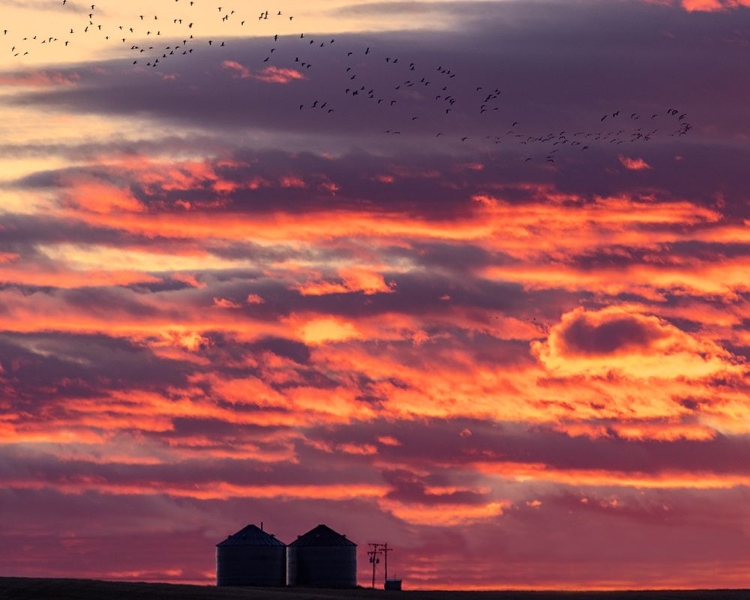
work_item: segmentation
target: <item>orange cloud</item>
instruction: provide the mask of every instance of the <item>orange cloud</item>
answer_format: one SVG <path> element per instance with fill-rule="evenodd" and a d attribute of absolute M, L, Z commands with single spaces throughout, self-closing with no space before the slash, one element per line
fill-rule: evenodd
<path fill-rule="evenodd" d="M 94 180 L 71 182 L 72 186 L 63 206 L 76 212 L 79 211 L 105 215 L 124 213 L 141 213 L 145 209 L 138 199 L 129 191 L 120 187 Z"/>
<path fill-rule="evenodd" d="M 66 481 L 54 482 L 44 482 L 33 480 L 15 480 L 7 482 L 7 487 L 14 489 L 28 489 L 33 490 L 54 489 L 66 494 L 82 494 L 89 491 L 94 491 L 104 494 L 123 495 L 152 495 L 157 488 L 160 494 L 170 497 L 204 500 L 224 500 L 229 498 L 305 499 L 338 500 L 365 498 L 377 498 L 387 494 L 387 488 L 383 486 L 357 484 L 303 485 L 250 485 L 232 484 L 224 481 L 178 484 L 165 484 L 161 481 L 147 481 L 130 484 L 83 477 L 70 477 Z"/>
<path fill-rule="evenodd" d="M 196 288 L 203 288 L 207 287 L 207 284 L 198 280 L 196 276 L 191 274 L 185 273 L 174 273 L 171 277 L 177 281 L 180 281 L 187 284 L 191 287 Z"/>
<path fill-rule="evenodd" d="M 546 368 L 553 372 L 566 375 L 588 374 L 593 375 L 605 375 L 613 371 L 636 377 L 687 378 L 701 378 L 724 373 L 741 373 L 745 370 L 728 352 L 710 340 L 703 340 L 686 333 L 654 316 L 632 312 L 620 307 L 611 307 L 598 311 L 588 311 L 580 307 L 562 317 L 560 323 L 552 328 L 546 342 L 532 342 L 532 349 Z"/>
<path fill-rule="evenodd" d="M 480 472 L 519 482 L 538 481 L 554 482 L 575 486 L 601 486 L 646 489 L 694 489 L 698 490 L 719 489 L 727 489 L 750 484 L 750 475 L 721 474 L 691 470 L 687 471 L 667 471 L 654 474 L 650 473 L 611 471 L 594 469 L 590 470 L 573 469 L 567 470 L 555 469 L 543 464 L 478 462 L 473 464 Z"/>
<path fill-rule="evenodd" d="M 282 188 L 306 188 L 306 183 L 302 179 L 296 176 L 288 175 L 281 178 L 279 183 Z"/>
<path fill-rule="evenodd" d="M 379 293 L 390 293 L 394 291 L 393 284 L 387 284 L 382 275 L 365 268 L 355 267 L 347 267 L 339 269 L 339 276 L 344 280 L 340 283 L 325 281 L 311 281 L 300 284 L 296 287 L 303 296 L 317 296 L 342 293 L 362 292 L 366 295 L 371 295 Z"/>
<path fill-rule="evenodd" d="M 219 308 L 228 309 L 234 309 L 241 308 L 241 305 L 230 300 L 225 298 L 214 297 L 212 300 L 215 307 Z"/>
<path fill-rule="evenodd" d="M 619 160 L 624 167 L 629 170 L 633 170 L 637 171 L 644 170 L 649 170 L 653 168 L 645 161 L 641 158 L 629 158 L 623 155 L 619 155 Z"/>
<path fill-rule="evenodd" d="M 750 6 L 750 0 L 682 0 L 682 7 L 689 12 L 697 11 L 710 12 L 718 11 Z"/>
<path fill-rule="evenodd" d="M 378 503 L 381 509 L 410 524 L 415 525 L 441 526 L 445 527 L 471 524 L 496 518 L 502 515 L 504 510 L 510 506 L 511 502 L 506 500 L 489 502 L 483 505 L 453 504 L 448 505 L 444 504 L 434 505 L 415 503 L 405 503 L 386 498 L 379 498 Z"/>
<path fill-rule="evenodd" d="M 261 81 L 270 83 L 287 84 L 293 81 L 306 79 L 303 73 L 295 69 L 289 68 L 281 68 L 270 66 L 253 75 L 253 77 Z"/>
<path fill-rule="evenodd" d="M 362 337 L 361 333 L 353 323 L 341 319 L 330 317 L 324 318 L 317 318 L 306 321 L 301 324 L 298 329 L 301 339 L 310 344 L 318 344 L 328 342 L 337 342 L 349 340 Z"/>
<path fill-rule="evenodd" d="M 57 288 L 64 289 L 141 284 L 158 283 L 163 280 L 159 277 L 135 270 L 115 269 L 80 269 L 61 264 L 52 266 L 46 265 L 23 263 L 19 261 L 15 264 L 0 262 L 0 280 L 20 285 L 43 286 L 53 286 Z"/>
<path fill-rule="evenodd" d="M 230 60 L 224 60 L 221 64 L 222 68 L 231 72 L 234 79 L 247 79 L 251 78 L 260 81 L 270 83 L 287 84 L 293 81 L 306 79 L 304 74 L 297 70 L 292 68 L 282 68 L 271 66 L 265 68 L 259 71 L 253 72 L 239 62 Z"/>

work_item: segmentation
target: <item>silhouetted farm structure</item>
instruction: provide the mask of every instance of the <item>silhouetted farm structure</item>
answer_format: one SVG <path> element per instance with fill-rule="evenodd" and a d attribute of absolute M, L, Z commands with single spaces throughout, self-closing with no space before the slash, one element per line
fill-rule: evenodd
<path fill-rule="evenodd" d="M 286 585 L 287 570 L 286 545 L 252 523 L 217 545 L 216 556 L 216 580 L 218 586 L 260 586 L 269 587 Z"/>
<path fill-rule="evenodd" d="M 354 588 L 357 584 L 356 544 L 322 523 L 299 537 L 288 546 L 260 528 L 251 524 L 216 545 L 216 586 L 256 586 L 269 587 L 290 586 L 332 588 Z"/>

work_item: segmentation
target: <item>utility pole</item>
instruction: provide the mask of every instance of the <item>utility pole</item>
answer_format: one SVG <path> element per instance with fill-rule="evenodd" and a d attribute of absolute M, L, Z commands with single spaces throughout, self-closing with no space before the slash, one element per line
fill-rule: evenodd
<path fill-rule="evenodd" d="M 386 581 L 388 576 L 387 559 L 388 553 L 394 549 L 388 547 L 388 543 L 368 543 L 369 548 L 368 553 L 369 561 L 372 565 L 372 587 L 375 588 L 376 574 L 376 570 L 377 566 L 380 562 L 380 555 L 384 556 L 385 579 Z"/>
<path fill-rule="evenodd" d="M 372 565 L 372 588 L 375 588 L 376 567 L 380 560 L 379 556 L 383 553 L 380 549 L 381 544 L 375 543 L 367 543 L 371 550 L 368 550 L 369 561 Z"/>

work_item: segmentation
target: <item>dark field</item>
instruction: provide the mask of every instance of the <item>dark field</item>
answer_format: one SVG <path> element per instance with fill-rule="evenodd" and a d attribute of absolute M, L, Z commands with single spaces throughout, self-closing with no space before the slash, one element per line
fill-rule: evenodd
<path fill-rule="evenodd" d="M 108 582 L 95 580 L 0 578 L 0 599 L 57 600 L 228 600 L 238 599 L 257 600 L 347 600 L 351 599 L 458 600 L 639 600 L 750 600 L 750 590 L 634 591 L 602 592 L 561 592 L 505 591 L 483 592 L 455 591 L 420 591 L 386 592 L 382 590 L 363 589 L 347 590 L 325 590 L 294 588 L 218 588 L 211 586 L 180 585 L 152 583 Z"/>

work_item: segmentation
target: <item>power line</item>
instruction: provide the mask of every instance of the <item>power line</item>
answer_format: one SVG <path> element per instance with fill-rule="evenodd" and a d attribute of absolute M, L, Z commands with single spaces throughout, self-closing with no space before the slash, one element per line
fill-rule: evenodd
<path fill-rule="evenodd" d="M 389 548 L 387 543 L 368 543 L 369 548 L 368 553 L 369 561 L 372 565 L 372 588 L 375 588 L 375 583 L 377 566 L 380 562 L 380 557 L 384 556 L 384 579 L 388 580 L 388 553 L 394 549 Z"/>

